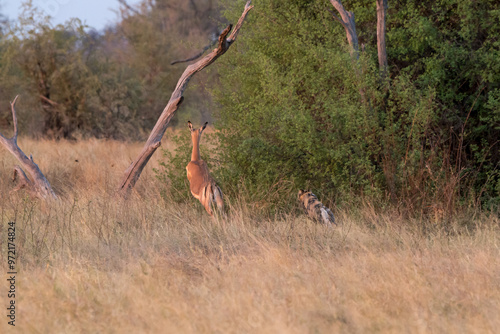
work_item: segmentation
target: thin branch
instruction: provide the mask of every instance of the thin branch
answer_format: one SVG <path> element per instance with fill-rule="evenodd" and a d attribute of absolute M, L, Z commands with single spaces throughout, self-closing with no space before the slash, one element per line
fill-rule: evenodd
<path fill-rule="evenodd" d="M 48 103 L 53 106 L 57 106 L 58 104 L 58 103 L 40 94 L 39 97 L 44 101 Z"/>
<path fill-rule="evenodd" d="M 345 28 L 345 24 L 344 23 L 334 12 L 334 11 L 329 8 L 326 9 L 331 13 L 331 14 L 334 19 L 341 23 L 344 28 Z"/>
<path fill-rule="evenodd" d="M 137 15 L 142 15 L 142 14 L 132 7 L 124 0 L 118 0 L 118 2 L 124 6 L 130 11 L 136 14 Z"/>
<path fill-rule="evenodd" d="M 199 53 L 194 56 L 191 57 L 183 60 L 176 60 L 171 62 L 171 66 L 172 65 L 179 63 L 189 62 L 197 59 L 202 56 L 205 52 L 207 50 L 215 45 L 217 41 L 216 39 L 213 40 L 209 43 L 211 44 L 206 45 Z"/>
<path fill-rule="evenodd" d="M 15 105 L 19 96 L 18 94 L 13 101 L 11 103 L 11 107 L 13 118 L 14 134 L 12 138 L 14 141 L 15 142 L 17 143 L 18 130 L 18 123 L 15 109 Z"/>

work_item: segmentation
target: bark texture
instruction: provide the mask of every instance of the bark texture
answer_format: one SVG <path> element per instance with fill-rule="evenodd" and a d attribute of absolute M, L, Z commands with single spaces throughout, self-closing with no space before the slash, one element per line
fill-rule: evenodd
<path fill-rule="evenodd" d="M 173 92 L 170 99 L 152 131 L 144 147 L 137 158 L 132 163 L 126 171 L 119 188 L 118 193 L 123 197 L 127 197 L 133 187 L 141 175 L 143 169 L 155 151 L 161 144 L 161 140 L 166 130 L 168 124 L 183 99 L 182 95 L 190 80 L 195 74 L 211 64 L 218 58 L 225 53 L 235 40 L 240 29 L 249 11 L 253 8 L 250 1 L 248 1 L 240 18 L 234 29 L 231 33 L 232 25 L 228 25 L 220 35 L 218 39 L 218 46 L 204 57 L 193 64 L 189 65 L 181 76 L 174 91 Z"/>
<path fill-rule="evenodd" d="M 340 19 L 335 13 L 331 12 L 334 18 L 340 22 L 345 29 L 348 42 L 351 48 L 351 55 L 357 59 L 359 58 L 359 52 L 358 37 L 356 32 L 355 21 L 354 13 L 349 11 L 345 10 L 340 0 L 330 0 L 331 3 L 335 8 L 340 15 Z"/>
<path fill-rule="evenodd" d="M 20 163 L 21 166 L 17 165 L 14 168 L 13 181 L 18 181 L 18 185 L 14 190 L 24 189 L 32 196 L 45 199 L 57 199 L 57 197 L 52 189 L 50 184 L 34 161 L 32 155 L 28 158 L 24 152 L 19 147 L 17 143 L 18 131 L 18 125 L 15 107 L 18 97 L 17 95 L 13 102 L 11 102 L 11 108 L 13 117 L 14 133 L 13 138 L 7 138 L 0 133 L 0 142 L 11 154 L 15 156 Z M 28 171 L 32 179 L 32 180 L 29 179 L 23 170 L 23 168 Z"/>
<path fill-rule="evenodd" d="M 378 53 L 379 67 L 382 77 L 385 77 L 387 71 L 388 61 L 387 63 L 386 43 L 385 39 L 386 25 L 387 0 L 376 0 L 377 10 L 377 43 Z"/>
<path fill-rule="evenodd" d="M 340 0 L 330 0 L 331 4 L 335 7 L 340 16 L 340 19 L 331 9 L 330 12 L 334 18 L 342 24 L 345 29 L 347 38 L 350 46 L 350 51 L 351 57 L 355 63 L 355 67 L 354 71 L 359 82 L 361 75 L 359 65 L 359 52 L 358 37 L 356 32 L 355 21 L 354 13 L 349 11 L 345 10 Z M 366 96 L 365 90 L 362 86 L 359 90 L 360 95 L 363 105 L 370 107 L 370 103 Z"/>

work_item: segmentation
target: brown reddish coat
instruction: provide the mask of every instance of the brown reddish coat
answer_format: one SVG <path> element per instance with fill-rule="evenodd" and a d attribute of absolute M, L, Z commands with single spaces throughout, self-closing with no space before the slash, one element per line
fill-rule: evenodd
<path fill-rule="evenodd" d="M 190 190 L 193 196 L 200 201 L 210 215 L 213 216 L 213 206 L 216 205 L 217 209 L 220 213 L 224 212 L 223 195 L 221 190 L 209 173 L 208 167 L 205 161 L 201 160 L 199 149 L 199 145 L 202 133 L 208 122 L 204 124 L 204 126 L 198 129 L 194 129 L 191 123 L 188 120 L 188 125 L 191 132 L 191 137 L 193 145 L 191 160 L 186 167 L 187 177 L 190 183 Z"/>

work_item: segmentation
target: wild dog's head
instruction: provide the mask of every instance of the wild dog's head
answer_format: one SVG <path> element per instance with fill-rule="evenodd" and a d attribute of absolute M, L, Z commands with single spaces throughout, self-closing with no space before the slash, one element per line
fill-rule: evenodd
<path fill-rule="evenodd" d="M 298 193 L 298 200 L 302 200 L 303 196 L 307 195 L 309 192 L 309 191 L 301 189 L 300 189 Z"/>

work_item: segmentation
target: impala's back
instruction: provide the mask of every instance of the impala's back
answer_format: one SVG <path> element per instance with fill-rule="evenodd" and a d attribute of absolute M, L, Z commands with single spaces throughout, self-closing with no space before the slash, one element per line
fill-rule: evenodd
<path fill-rule="evenodd" d="M 186 167 L 187 173 L 187 177 L 190 183 L 190 188 L 191 192 L 195 198 L 199 199 L 199 195 L 197 195 L 201 193 L 203 187 L 208 183 L 212 181 L 212 180 L 209 174 L 208 168 L 206 162 L 202 160 L 196 161 L 190 161 Z"/>

